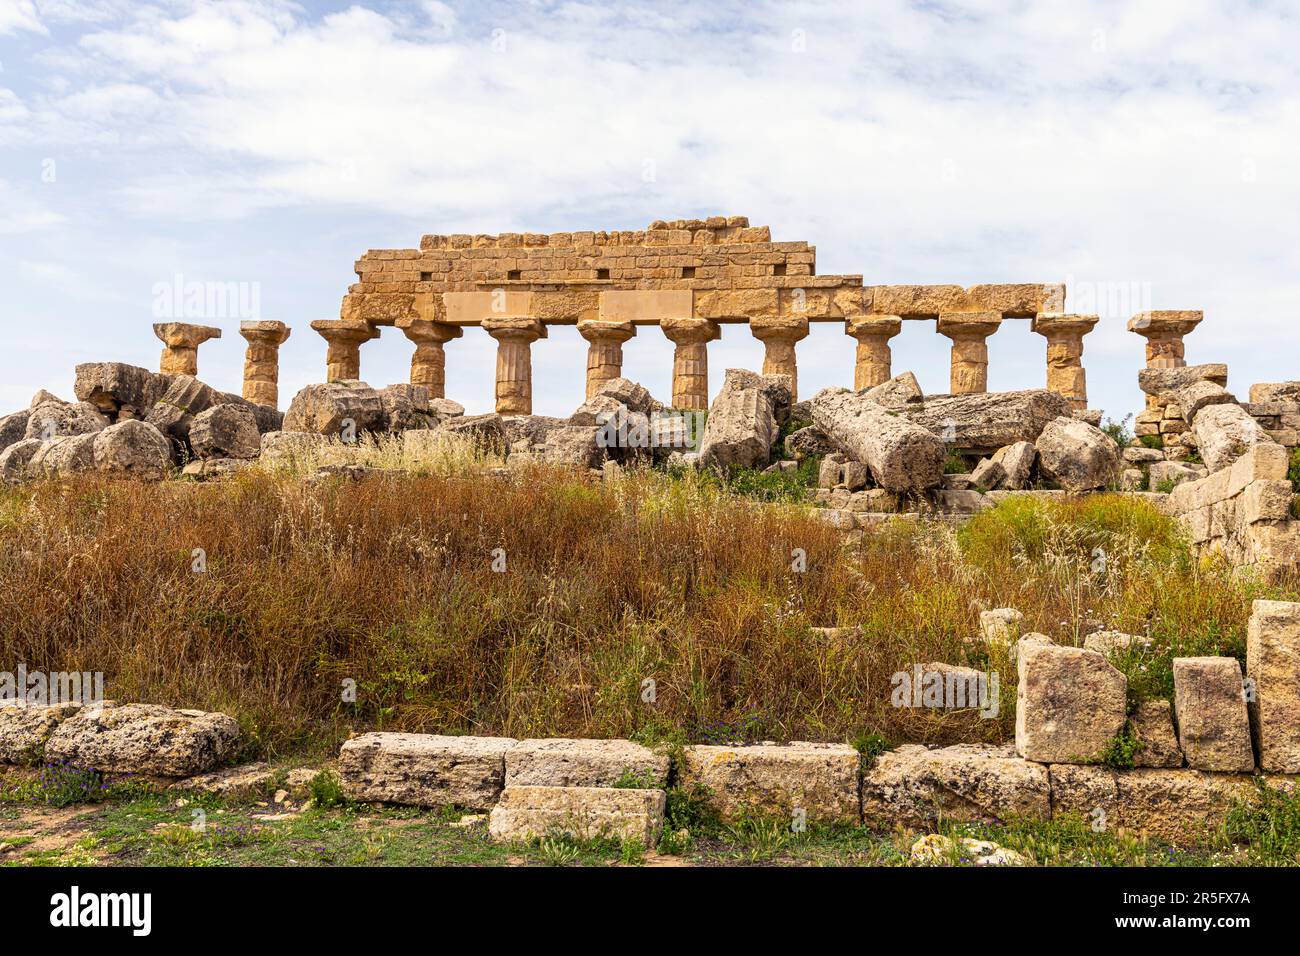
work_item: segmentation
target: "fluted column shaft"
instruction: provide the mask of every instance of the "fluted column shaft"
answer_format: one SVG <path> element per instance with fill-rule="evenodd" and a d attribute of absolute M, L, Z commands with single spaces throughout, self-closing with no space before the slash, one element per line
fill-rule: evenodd
<path fill-rule="evenodd" d="M 481 326 L 498 342 L 495 394 L 497 413 L 504 415 L 530 415 L 532 411 L 531 344 L 539 338 L 546 338 L 546 328 L 539 320 L 528 317 L 511 317 L 503 316 L 484 319 Z"/>
<path fill-rule="evenodd" d="M 790 382 L 791 400 L 797 402 L 797 368 L 795 344 L 809 334 L 809 324 L 807 318 L 791 316 L 755 317 L 750 320 L 750 328 L 755 337 L 764 343 L 765 351 L 763 375 L 787 376 Z"/>
<path fill-rule="evenodd" d="M 1065 397 L 1074 409 L 1087 409 L 1086 372 L 1082 365 L 1083 337 L 1098 323 L 1098 316 L 1054 313 L 1040 313 L 1033 320 L 1031 329 L 1047 338 L 1046 388 Z"/>
<path fill-rule="evenodd" d="M 665 334 L 675 345 L 673 370 L 672 407 L 681 410 L 704 410 L 709 406 L 707 342 L 720 338 L 721 332 L 717 323 L 707 319 L 693 318 L 663 319 L 660 324 Z"/>
<path fill-rule="evenodd" d="M 278 354 L 280 346 L 289 338 L 291 331 L 285 323 L 277 321 L 248 321 L 241 323 L 240 333 L 248 342 L 245 359 L 242 395 L 246 400 L 265 406 L 278 407 Z"/>
<path fill-rule="evenodd" d="M 397 326 L 416 347 L 411 360 L 410 384 L 425 387 L 431 399 L 445 398 L 445 343 L 464 335 L 461 327 L 424 319 L 406 319 L 397 321 Z"/>
<path fill-rule="evenodd" d="M 988 353 L 987 338 L 997 330 L 1001 321 L 1001 313 L 991 312 L 940 314 L 938 322 L 938 331 L 952 340 L 950 379 L 950 394 L 982 393 L 987 391 Z"/>
<path fill-rule="evenodd" d="M 327 382 L 360 380 L 360 345 L 378 336 L 378 331 L 368 323 L 343 320 L 320 320 L 311 323 L 311 328 L 319 333 L 327 341 Z"/>
<path fill-rule="evenodd" d="M 846 318 L 845 333 L 857 341 L 854 378 L 854 388 L 859 391 L 882 384 L 892 377 L 892 351 L 888 340 L 901 331 L 902 317 L 890 315 L 865 315 Z"/>
<path fill-rule="evenodd" d="M 622 376 L 623 351 L 621 346 L 635 335 L 635 327 L 631 321 L 585 319 L 578 322 L 578 331 L 589 343 L 587 358 L 586 397 L 590 398 L 597 393 L 605 382 Z"/>

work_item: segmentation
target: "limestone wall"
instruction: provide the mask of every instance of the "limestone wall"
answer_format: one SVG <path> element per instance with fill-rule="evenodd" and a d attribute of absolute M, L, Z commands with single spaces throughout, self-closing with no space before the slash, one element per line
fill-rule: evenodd
<path fill-rule="evenodd" d="M 1165 508 L 1185 523 L 1199 554 L 1220 553 L 1235 566 L 1263 566 L 1277 568 L 1300 563 L 1300 521 L 1292 518 L 1291 509 L 1294 490 L 1287 478 L 1289 450 L 1281 444 L 1268 443 L 1252 446 L 1232 466 L 1212 473 L 1203 479 L 1181 483 L 1167 497 Z"/>

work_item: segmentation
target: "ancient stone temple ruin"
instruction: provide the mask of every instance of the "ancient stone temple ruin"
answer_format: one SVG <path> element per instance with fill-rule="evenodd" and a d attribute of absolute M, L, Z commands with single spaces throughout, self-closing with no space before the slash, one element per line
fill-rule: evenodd
<path fill-rule="evenodd" d="M 372 250 L 355 262 L 358 278 L 344 298 L 339 319 L 311 323 L 328 342 L 327 373 L 329 380 L 360 378 L 360 347 L 387 326 L 397 326 L 415 345 L 410 382 L 428 387 L 431 397 L 443 397 L 447 343 L 478 327 L 498 341 L 496 400 L 500 414 L 531 413 L 531 350 L 552 325 L 574 325 L 588 342 L 587 395 L 594 395 L 603 381 L 621 376 L 623 350 L 642 328 L 654 326 L 674 344 L 672 407 L 703 410 L 709 403 L 708 343 L 720 338 L 722 325 L 746 325 L 765 346 L 764 374 L 787 375 L 797 392 L 796 344 L 808 334 L 810 322 L 839 322 L 856 342 L 855 389 L 877 385 L 892 377 L 890 339 L 901 331 L 903 321 L 931 320 L 951 342 L 953 394 L 987 390 L 988 339 L 1005 319 L 1027 319 L 1047 340 L 1047 385 L 1079 408 L 1087 407 L 1082 338 L 1097 322 L 1096 316 L 1065 315 L 1063 284 L 864 286 L 861 275 L 817 275 L 815 247 L 801 241 L 773 242 L 768 227 L 753 227 L 745 217 L 716 217 L 705 220 L 654 221 L 645 231 L 423 236 L 419 248 Z"/>

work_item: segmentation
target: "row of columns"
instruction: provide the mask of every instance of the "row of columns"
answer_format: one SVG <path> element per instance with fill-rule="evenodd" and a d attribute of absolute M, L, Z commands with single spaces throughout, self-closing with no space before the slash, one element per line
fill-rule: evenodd
<path fill-rule="evenodd" d="M 491 316 L 481 325 L 498 343 L 496 370 L 496 407 L 501 414 L 532 414 L 531 344 L 548 335 L 545 323 L 530 316 Z M 1086 377 L 1082 363 L 1083 337 L 1097 324 L 1098 316 L 1043 312 L 1033 319 L 1031 329 L 1047 338 L 1047 388 L 1066 397 L 1074 408 L 1087 408 Z M 698 410 L 709 407 L 707 344 L 721 337 L 720 325 L 711 319 L 685 317 L 662 319 L 659 327 L 674 345 L 672 408 Z M 997 312 L 941 313 L 937 330 L 951 340 L 950 390 L 954 395 L 987 391 L 988 337 L 998 330 L 1003 317 Z M 239 333 L 247 340 L 242 397 L 262 405 L 278 406 L 278 351 L 290 334 L 289 326 L 277 321 L 242 322 Z M 856 341 L 854 388 L 860 390 L 882 384 L 892 376 L 891 339 L 902 331 L 901 316 L 864 315 L 847 318 L 844 331 Z M 396 324 L 416 346 L 411 365 L 411 383 L 425 387 L 431 397 L 445 397 L 445 344 L 464 335 L 461 327 L 423 318 L 402 319 Z M 622 375 L 623 345 L 637 333 L 631 320 L 585 319 L 578 323 L 578 331 L 588 343 L 586 395 L 591 398 L 606 381 Z M 1200 312 L 1141 312 L 1129 322 L 1128 329 L 1146 338 L 1147 367 L 1179 367 L 1185 365 L 1183 337 L 1202 320 Z M 751 332 L 765 345 L 763 374 L 789 376 L 793 395 L 797 393 L 796 343 L 809 335 L 808 319 L 799 317 L 759 317 L 750 321 Z M 337 319 L 310 323 L 327 342 L 327 377 L 329 381 L 360 379 L 360 345 L 378 336 L 378 329 L 368 323 Z M 197 348 L 204 342 L 222 336 L 219 328 L 185 323 L 159 323 L 153 329 L 165 346 L 159 366 L 164 374 L 198 375 Z"/>

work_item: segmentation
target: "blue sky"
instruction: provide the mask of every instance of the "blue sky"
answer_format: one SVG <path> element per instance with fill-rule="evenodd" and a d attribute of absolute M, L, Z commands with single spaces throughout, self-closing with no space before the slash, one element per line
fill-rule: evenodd
<path fill-rule="evenodd" d="M 818 247 L 818 272 L 863 274 L 867 283 L 1067 281 L 1069 310 L 1101 312 L 1103 321 L 1085 341 L 1091 403 L 1116 416 L 1138 409 L 1142 340 L 1123 329 L 1129 314 L 1144 308 L 1204 308 L 1207 320 L 1187 340 L 1188 361 L 1228 361 L 1231 387 L 1300 377 L 1300 27 L 1286 3 L 1073 1 L 1069 3 L 727 2 L 312 3 L 91 0 L 0 0 L 0 371 L 0 413 L 24 406 L 39 387 L 70 397 L 75 363 L 111 359 L 156 367 L 161 346 L 152 334 L 158 288 L 174 282 L 239 283 L 261 316 L 295 327 L 282 351 L 281 400 L 323 375 L 325 345 L 307 323 L 336 316 L 357 256 L 369 248 L 416 246 L 421 233 L 642 228 L 654 219 L 738 214 Z M 535 412 L 565 415 L 582 400 L 585 343 L 569 328 L 534 346 Z M 448 394 L 476 412 L 491 408 L 494 342 L 473 330 L 448 346 Z M 991 389 L 1041 386 L 1045 341 L 1010 319 L 991 341 Z M 852 344 L 838 324 L 823 324 L 799 345 L 801 392 L 852 381 Z M 948 343 L 929 323 L 909 323 L 895 342 L 895 371 L 914 370 L 927 392 L 947 391 Z M 203 319 L 226 333 L 200 350 L 201 377 L 237 392 L 244 354 L 237 309 Z M 668 397 L 672 346 L 646 328 L 625 347 L 625 372 Z M 376 386 L 407 379 L 411 346 L 395 329 L 363 347 L 362 376 Z M 759 367 L 763 349 L 743 327 L 728 327 L 709 353 L 715 390 L 726 366 Z"/>

